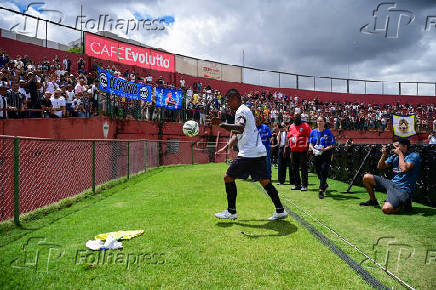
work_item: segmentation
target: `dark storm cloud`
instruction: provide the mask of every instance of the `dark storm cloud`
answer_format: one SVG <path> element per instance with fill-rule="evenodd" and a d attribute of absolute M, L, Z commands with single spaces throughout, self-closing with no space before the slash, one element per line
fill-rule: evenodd
<path fill-rule="evenodd" d="M 131 15 L 173 16 L 175 20 L 170 29 L 161 34 L 141 32 L 129 36 L 146 44 L 161 47 L 171 52 L 179 52 L 187 55 L 235 64 L 242 64 L 242 49 L 245 53 L 245 62 L 247 66 L 305 74 L 345 77 L 349 65 L 354 78 L 365 77 L 387 79 L 395 77 L 404 80 L 413 77 L 423 81 L 436 81 L 436 56 L 434 52 L 436 45 L 436 26 L 429 31 L 424 31 L 426 16 L 436 16 L 436 0 L 419 1 L 407 0 L 391 1 L 358 0 L 268 1 L 259 0 L 253 1 L 197 1 L 193 0 L 177 1 L 167 0 L 157 1 L 124 1 L 122 6 L 119 1 L 109 1 L 97 0 L 83 4 L 86 15 L 95 16 L 106 13 L 120 17 L 127 17 Z M 398 9 L 410 11 L 416 19 L 407 26 L 405 17 L 401 19 L 398 38 L 386 38 L 383 33 L 365 34 L 360 32 L 361 27 L 373 21 L 373 11 L 381 2 L 395 2 Z M 65 12 L 67 22 L 74 25 L 75 17 L 80 11 L 80 2 L 69 1 L 60 5 L 58 1 L 50 0 L 47 5 L 58 7 Z"/>

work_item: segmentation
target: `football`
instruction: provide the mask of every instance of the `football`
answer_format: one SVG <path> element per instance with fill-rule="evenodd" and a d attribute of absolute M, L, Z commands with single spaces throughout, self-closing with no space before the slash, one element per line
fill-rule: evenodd
<path fill-rule="evenodd" d="M 192 120 L 188 120 L 190 121 L 185 122 L 183 126 L 183 131 L 186 136 L 193 137 L 198 135 L 199 131 L 199 126 L 197 122 Z"/>

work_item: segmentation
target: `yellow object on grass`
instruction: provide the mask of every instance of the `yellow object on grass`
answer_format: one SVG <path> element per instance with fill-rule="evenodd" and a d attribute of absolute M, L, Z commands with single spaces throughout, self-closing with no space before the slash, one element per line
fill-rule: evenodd
<path fill-rule="evenodd" d="M 144 230 L 133 230 L 131 231 L 121 231 L 105 233 L 95 236 L 95 239 L 98 239 L 104 241 L 109 237 L 111 237 L 115 240 L 128 240 L 134 237 L 142 235 L 144 232 Z"/>

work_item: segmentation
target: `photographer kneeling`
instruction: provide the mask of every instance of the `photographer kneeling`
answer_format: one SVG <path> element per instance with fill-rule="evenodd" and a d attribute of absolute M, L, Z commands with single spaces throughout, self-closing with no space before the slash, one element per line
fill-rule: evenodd
<path fill-rule="evenodd" d="M 392 155 L 388 158 L 388 154 L 386 146 L 382 146 L 382 154 L 377 167 L 379 170 L 391 167 L 393 168 L 394 178 L 389 180 L 379 176 L 366 173 L 363 178 L 363 183 L 369 194 L 370 200 L 360 203 L 360 206 L 371 206 L 380 207 L 374 193 L 374 186 L 377 191 L 387 191 L 387 198 L 381 210 L 386 214 L 398 213 L 400 209 L 404 207 L 411 212 L 411 201 L 418 177 L 421 160 L 420 154 L 413 152 L 409 154 L 410 141 L 407 139 L 395 139 L 393 143 L 394 150 L 391 150 Z"/>

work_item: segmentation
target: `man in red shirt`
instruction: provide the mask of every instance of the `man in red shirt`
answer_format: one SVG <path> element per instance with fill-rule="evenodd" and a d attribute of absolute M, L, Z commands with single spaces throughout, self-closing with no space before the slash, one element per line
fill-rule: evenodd
<path fill-rule="evenodd" d="M 295 178 L 295 186 L 290 189 L 295 190 L 307 191 L 308 183 L 308 161 L 307 157 L 308 149 L 308 142 L 311 131 L 312 131 L 309 125 L 305 122 L 301 122 L 301 113 L 294 114 L 294 123 L 290 126 L 288 134 L 289 145 L 291 149 L 291 160 L 293 171 Z M 301 170 L 301 180 L 300 177 L 300 168 Z"/>

